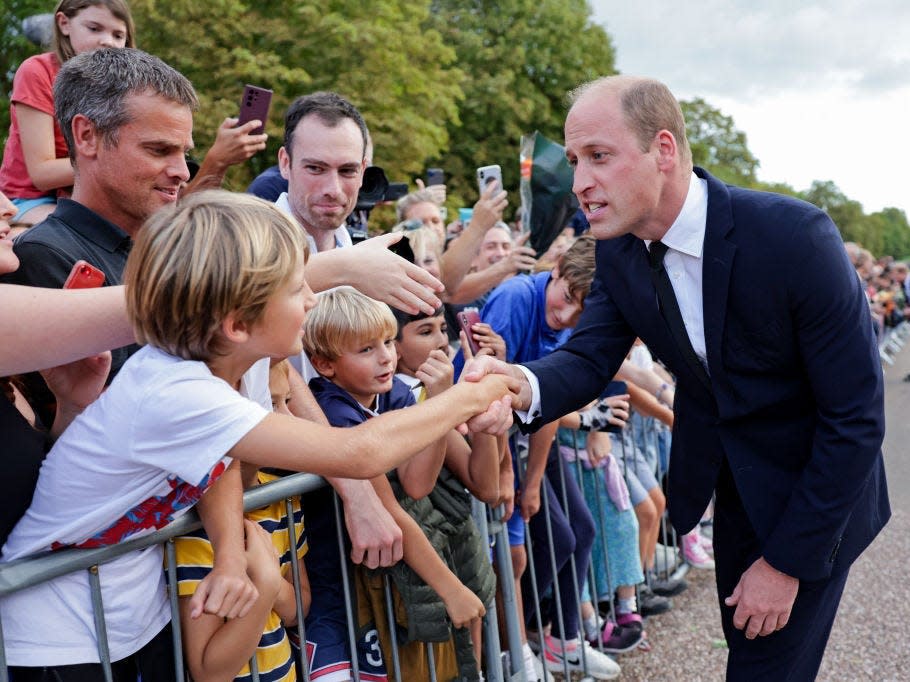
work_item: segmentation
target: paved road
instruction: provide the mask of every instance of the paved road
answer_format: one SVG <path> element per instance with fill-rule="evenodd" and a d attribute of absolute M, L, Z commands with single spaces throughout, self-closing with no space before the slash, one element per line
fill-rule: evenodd
<path fill-rule="evenodd" d="M 894 517 L 883 532 L 853 567 L 818 679 L 822 681 L 910 681 L 910 382 L 902 381 L 910 372 L 910 350 L 909 346 L 902 351 L 893 367 L 886 367 L 886 413 L 887 427 L 884 451 Z M 619 657 L 624 680 L 691 682 L 723 680 L 726 654 L 719 620 L 713 574 L 693 571 L 689 573 L 690 590 L 676 598 L 676 609 L 650 621 L 647 627 L 654 649 L 648 653 L 636 652 Z"/>

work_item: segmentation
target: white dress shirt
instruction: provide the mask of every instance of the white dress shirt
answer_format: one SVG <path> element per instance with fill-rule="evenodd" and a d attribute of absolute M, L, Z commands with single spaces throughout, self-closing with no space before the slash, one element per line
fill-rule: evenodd
<path fill-rule="evenodd" d="M 668 248 L 664 258 L 664 266 L 670 278 L 688 336 L 696 354 L 707 369 L 707 359 L 704 326 L 703 301 L 703 255 L 707 210 L 707 181 L 698 177 L 693 172 L 684 204 L 679 214 L 661 240 Z M 540 392 L 538 379 L 529 369 L 518 365 L 528 380 L 531 390 L 531 403 L 527 412 L 515 412 L 523 423 L 528 423 L 540 415 Z M 645 240 L 646 247 L 650 248 L 650 240 Z"/>

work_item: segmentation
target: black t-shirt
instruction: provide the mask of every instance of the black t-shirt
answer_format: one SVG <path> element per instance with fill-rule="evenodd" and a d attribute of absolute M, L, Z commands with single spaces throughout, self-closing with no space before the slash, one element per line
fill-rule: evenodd
<path fill-rule="evenodd" d="M 6 396 L 0 394 L 0 431 L 3 435 L 3 456 L 0 464 L 3 468 L 3 474 L 0 478 L 0 545 L 5 542 L 9 533 L 25 512 L 30 504 L 38 478 L 38 474 L 46 451 L 46 441 L 44 433 L 33 428 Z"/>
<path fill-rule="evenodd" d="M 15 240 L 13 248 L 21 264 L 16 271 L 0 276 L 0 282 L 4 283 L 53 288 L 61 288 L 76 261 L 83 260 L 103 271 L 106 277 L 104 287 L 122 284 L 123 273 L 132 242 L 128 234 L 83 205 L 69 199 L 60 199 L 55 211 L 43 221 L 23 233 Z M 32 373 L 24 377 L 29 399 L 43 423 L 52 424 L 54 398 L 39 375 Z M 140 348 L 137 344 L 112 350 L 112 365 L 108 381 L 112 380 L 128 357 Z M 35 339 L 35 343 L 41 343 L 41 339 Z"/>

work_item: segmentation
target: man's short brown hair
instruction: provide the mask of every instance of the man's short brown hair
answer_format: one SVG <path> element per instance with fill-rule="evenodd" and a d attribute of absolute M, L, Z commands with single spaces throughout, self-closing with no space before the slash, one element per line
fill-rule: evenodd
<path fill-rule="evenodd" d="M 573 297 L 582 300 L 586 297 L 590 290 L 595 271 L 595 249 L 596 241 L 594 237 L 586 234 L 576 239 L 572 246 L 560 257 L 557 265 L 560 277 L 566 281 L 569 293 Z"/>

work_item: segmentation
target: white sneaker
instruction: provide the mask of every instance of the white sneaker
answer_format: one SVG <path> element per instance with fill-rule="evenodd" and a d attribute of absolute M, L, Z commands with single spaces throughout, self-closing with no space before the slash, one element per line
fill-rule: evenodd
<path fill-rule="evenodd" d="M 528 682 L 553 682 L 553 678 L 549 671 L 545 669 L 541 662 L 533 652 L 527 642 L 522 645 L 523 660 L 526 678 Z"/>
<path fill-rule="evenodd" d="M 693 568 L 715 570 L 715 563 L 702 546 L 699 538 L 700 538 L 698 531 L 693 531 L 683 536 L 681 553 L 686 562 L 690 564 Z"/>
<path fill-rule="evenodd" d="M 671 573 L 677 568 L 677 553 L 675 547 L 669 547 L 657 542 L 655 550 L 655 557 L 653 570 L 658 573 Z"/>
<path fill-rule="evenodd" d="M 544 665 L 550 671 L 564 673 L 564 660 L 567 664 L 569 671 L 584 671 L 580 647 L 584 647 L 584 654 L 588 674 L 595 679 L 604 680 L 614 679 L 619 676 L 621 671 L 620 667 L 613 659 L 591 647 L 587 642 L 580 642 L 577 638 L 566 641 L 564 651 L 560 640 L 549 635 L 545 638 Z"/>

